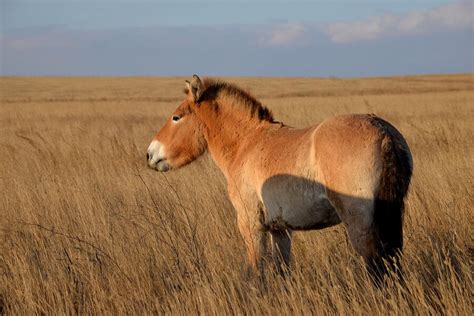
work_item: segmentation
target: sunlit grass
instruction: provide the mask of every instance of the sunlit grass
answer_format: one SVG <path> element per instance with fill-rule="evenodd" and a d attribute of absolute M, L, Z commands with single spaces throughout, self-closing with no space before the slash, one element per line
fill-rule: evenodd
<path fill-rule="evenodd" d="M 295 233 L 293 274 L 286 280 L 269 273 L 264 282 L 245 269 L 245 250 L 236 226 L 235 214 L 227 196 L 224 179 L 209 157 L 205 156 L 186 168 L 163 174 L 147 170 L 145 160 L 146 149 L 153 135 L 182 97 L 183 78 L 0 78 L 0 191 L 0 309 L 9 314 L 56 313 L 167 313 L 330 314 L 472 314 L 474 246 L 473 228 L 474 86 L 472 75 L 364 79 L 229 78 L 249 90 L 273 110 L 276 118 L 296 128 L 314 124 L 332 115 L 351 112 L 375 113 L 389 120 L 406 136 L 414 157 L 414 174 L 406 210 L 404 266 L 406 285 L 392 284 L 381 290 L 373 287 L 361 262 L 348 243 L 342 226 L 311 232 Z"/>

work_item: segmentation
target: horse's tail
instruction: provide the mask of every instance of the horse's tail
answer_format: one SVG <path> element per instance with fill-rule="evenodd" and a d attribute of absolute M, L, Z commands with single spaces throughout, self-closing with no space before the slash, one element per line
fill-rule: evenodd
<path fill-rule="evenodd" d="M 401 253 L 403 246 L 403 229 L 404 207 L 404 199 L 407 193 L 412 173 L 412 158 L 407 144 L 402 135 L 390 124 L 384 120 L 378 119 L 378 123 L 379 127 L 383 127 L 384 135 L 381 145 L 382 162 L 382 169 L 381 180 L 379 190 L 376 196 L 374 206 L 374 230 L 378 257 L 371 262 L 371 268 L 375 270 L 375 275 L 382 276 L 387 273 L 387 268 L 398 272 L 401 277 L 401 271 L 399 265 L 397 265 L 397 258 Z"/>

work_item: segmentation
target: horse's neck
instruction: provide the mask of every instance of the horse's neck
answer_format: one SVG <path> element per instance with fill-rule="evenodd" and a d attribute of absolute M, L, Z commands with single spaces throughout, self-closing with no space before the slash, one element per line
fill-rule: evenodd
<path fill-rule="evenodd" d="M 209 151 L 214 160 L 221 170 L 227 175 L 231 166 L 244 142 L 252 135 L 252 129 L 247 126 L 235 126 L 223 125 L 214 132 L 210 132 L 208 142 Z"/>
<path fill-rule="evenodd" d="M 232 163 L 236 158 L 238 152 L 246 141 L 251 137 L 255 137 L 258 132 L 265 129 L 264 124 L 253 119 L 246 119 L 233 118 L 223 115 L 219 115 L 219 116 L 205 122 L 206 128 L 206 138 L 209 152 L 217 165 L 226 176 L 227 177 L 229 173 L 229 169 Z"/>

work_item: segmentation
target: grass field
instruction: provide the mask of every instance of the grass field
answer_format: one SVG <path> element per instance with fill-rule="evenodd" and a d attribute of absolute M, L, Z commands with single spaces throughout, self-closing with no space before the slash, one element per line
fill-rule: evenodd
<path fill-rule="evenodd" d="M 304 127 L 340 113 L 375 113 L 392 122 L 406 137 L 414 156 L 414 175 L 406 206 L 404 266 L 407 287 L 391 283 L 383 290 L 372 287 L 361 261 L 348 243 L 342 226 L 294 234 L 293 274 L 287 281 L 269 274 L 264 287 L 260 280 L 246 270 L 244 245 L 237 230 L 235 215 L 227 196 L 223 177 L 207 155 L 183 169 L 163 174 L 149 170 L 146 166 L 146 149 L 154 134 L 182 98 L 183 78 L 0 78 L 0 302 L 0 314 L 112 314 L 120 313 L 143 314 L 159 313 L 178 314 L 359 314 L 434 314 L 473 315 L 474 220 L 473 175 L 474 141 L 474 74 L 454 75 L 361 79 L 227 78 L 251 92 L 273 111 L 276 119 L 296 127 Z"/>

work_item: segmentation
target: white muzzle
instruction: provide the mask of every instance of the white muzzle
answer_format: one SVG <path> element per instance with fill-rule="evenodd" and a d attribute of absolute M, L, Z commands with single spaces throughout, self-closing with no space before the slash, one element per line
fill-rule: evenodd
<path fill-rule="evenodd" d="M 148 166 L 153 169 L 161 172 L 168 171 L 170 168 L 169 164 L 167 162 L 166 163 L 164 146 L 158 141 L 157 140 L 153 140 L 149 146 L 147 152 L 147 158 Z"/>

